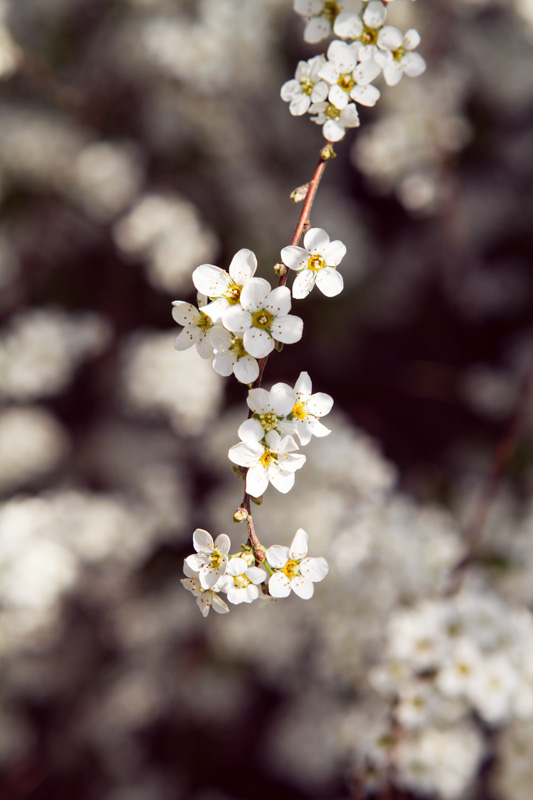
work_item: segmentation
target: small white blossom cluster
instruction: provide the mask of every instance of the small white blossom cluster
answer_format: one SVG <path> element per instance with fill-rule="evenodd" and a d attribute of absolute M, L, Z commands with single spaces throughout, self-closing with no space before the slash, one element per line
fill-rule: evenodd
<path fill-rule="evenodd" d="M 381 73 L 388 87 L 398 84 L 403 76 L 416 77 L 422 74 L 426 67 L 425 61 L 415 50 L 420 41 L 420 34 L 413 28 L 404 34 L 396 27 L 385 24 L 387 13 L 386 4 L 380 0 L 370 0 L 359 13 L 343 9 L 344 5 L 320 0 L 295 0 L 294 9 L 308 19 L 303 38 L 309 42 L 317 42 L 327 37 L 333 32 L 338 38 L 331 42 L 325 55 L 321 55 L 299 62 L 294 79 L 288 81 L 282 86 L 281 97 L 289 106 L 290 113 L 297 116 L 309 113 L 313 122 L 322 126 L 323 135 L 328 141 L 335 142 L 343 138 L 347 129 L 360 125 L 357 104 L 370 107 L 375 105 L 381 93 L 372 83 Z"/>
<path fill-rule="evenodd" d="M 252 603 L 261 596 L 267 600 L 287 597 L 292 592 L 304 599 L 312 598 L 314 591 L 314 583 L 323 580 L 329 571 L 326 558 L 308 558 L 308 535 L 302 528 L 297 531 L 289 548 L 274 544 L 266 550 L 262 566 L 255 566 L 256 560 L 251 548 L 243 546 L 241 553 L 229 554 L 231 543 L 229 536 L 222 532 L 214 541 L 210 533 L 198 528 L 193 535 L 193 543 L 196 553 L 185 558 L 184 571 L 187 577 L 181 580 L 184 587 L 194 595 L 203 616 L 207 616 L 211 606 L 219 614 L 229 613 L 229 606 L 218 594 L 224 593 L 231 604 Z"/>
<path fill-rule="evenodd" d="M 184 327 L 176 339 L 175 349 L 186 350 L 194 344 L 201 358 L 211 359 L 214 370 L 225 377 L 234 374 L 238 381 L 249 385 L 247 401 L 250 416 L 239 427 L 239 443 L 230 447 L 228 456 L 244 479 L 247 497 L 260 499 L 270 483 L 280 492 L 287 493 L 294 485 L 296 471 L 304 465 L 306 457 L 298 452 L 298 444 L 307 445 L 313 436 L 324 437 L 331 431 L 320 421 L 332 409 L 333 399 L 325 393 L 313 393 L 310 375 L 302 371 L 293 387 L 283 383 L 276 384 L 268 391 L 259 386 L 265 361 L 273 350 L 299 341 L 303 332 L 303 320 L 291 313 L 291 292 L 282 279 L 274 290 L 266 279 L 255 277 L 257 260 L 252 250 L 242 249 L 235 254 L 227 271 L 208 263 L 193 270 L 193 282 L 198 292 L 198 307 L 184 301 L 173 301 L 173 318 Z M 201 612 L 206 614 L 211 605 L 221 614 L 229 608 L 216 594 L 223 590 L 231 603 L 251 602 L 259 596 L 257 585 L 264 582 L 267 574 L 254 564 L 257 557 L 250 548 L 247 556 L 231 556 L 228 564 L 229 538 L 222 533 L 213 545 L 212 537 L 203 530 L 194 534 L 196 554 L 186 560 L 184 585 L 197 596 Z M 292 289 L 292 298 L 305 298 L 316 284 L 325 296 L 332 297 L 343 291 L 343 278 L 336 269 L 346 252 L 345 244 L 332 240 L 322 228 L 310 228 L 304 236 L 304 247 L 289 245 L 281 250 L 281 274 L 285 277 L 289 268 L 297 273 Z M 265 563 L 271 571 L 281 570 L 284 576 L 265 582 L 269 596 L 285 597 L 292 589 L 303 598 L 313 595 L 312 580 L 322 580 L 327 571 L 327 562 L 319 559 L 320 569 L 310 569 L 307 559 L 300 570 L 302 539 L 305 535 L 305 555 L 307 551 L 307 535 L 299 531 L 290 549 L 276 544 L 267 551 Z"/>

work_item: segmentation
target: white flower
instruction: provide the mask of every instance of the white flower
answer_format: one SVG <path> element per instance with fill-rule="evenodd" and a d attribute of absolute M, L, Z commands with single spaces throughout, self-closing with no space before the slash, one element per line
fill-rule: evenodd
<path fill-rule="evenodd" d="M 370 0 L 363 13 L 362 18 L 358 15 L 348 12 L 341 13 L 336 19 L 334 25 L 334 31 L 336 35 L 353 41 L 359 62 L 374 59 L 380 48 L 386 46 L 380 41 L 380 36 L 387 13 L 385 5 L 379 0 Z"/>
<path fill-rule="evenodd" d="M 175 342 L 175 349 L 180 350 L 185 350 L 195 344 L 198 352 L 201 357 L 207 359 L 212 355 L 213 349 L 208 335 L 213 324 L 210 318 L 200 310 L 191 304 L 184 301 L 173 301 L 172 316 L 177 323 L 184 326 L 182 331 L 177 336 Z M 207 299 L 199 293 L 198 298 L 199 305 L 203 305 Z"/>
<path fill-rule="evenodd" d="M 339 109 L 343 109 L 352 100 L 366 106 L 374 106 L 380 96 L 380 90 L 369 84 L 381 73 L 381 68 L 374 60 L 366 60 L 358 64 L 358 53 L 355 47 L 339 40 L 335 40 L 330 45 L 327 52 L 327 62 L 319 69 L 319 76 L 329 84 L 328 98 L 329 102 Z"/>
<path fill-rule="evenodd" d="M 187 557 L 184 562 L 199 575 L 200 584 L 203 589 L 213 589 L 217 581 L 226 571 L 230 546 L 230 538 L 222 532 L 213 543 L 213 537 L 206 531 L 202 529 L 196 529 L 193 535 L 193 543 L 196 553 Z"/>
<path fill-rule="evenodd" d="M 249 436 L 259 441 L 271 430 L 280 430 L 280 424 L 291 412 L 295 403 L 296 397 L 294 390 L 286 384 L 278 383 L 269 391 L 261 388 L 253 389 L 248 392 L 247 403 L 252 413 L 252 417 L 242 424 L 239 429 L 239 436 L 244 442 L 246 435 L 245 431 L 249 431 Z M 291 434 L 296 431 L 291 423 L 286 423 L 284 429 L 285 433 Z"/>
<path fill-rule="evenodd" d="M 295 478 L 294 472 L 303 466 L 306 459 L 304 455 L 291 452 L 298 449 L 295 440 L 290 436 L 281 437 L 277 431 L 271 430 L 265 436 L 263 442 L 258 442 L 255 434 L 244 426 L 240 426 L 239 433 L 244 437 L 242 442 L 231 447 L 228 454 L 231 461 L 248 469 L 246 477 L 246 492 L 253 497 L 261 497 L 270 482 L 279 492 L 286 493 L 293 487 Z"/>
<path fill-rule="evenodd" d="M 329 434 L 330 430 L 320 422 L 318 418 L 329 413 L 333 404 L 333 399 L 325 393 L 318 393 L 312 394 L 312 382 L 307 372 L 301 372 L 299 377 L 294 387 L 295 399 L 294 405 L 289 414 L 289 421 L 281 424 L 281 431 L 287 431 L 286 425 L 290 425 L 299 438 L 302 445 L 308 444 L 313 435 L 323 437 Z M 278 391 L 278 387 L 284 384 L 279 384 L 272 387 L 272 392 Z"/>
<path fill-rule="evenodd" d="M 514 694 L 517 684 L 517 676 L 516 669 L 504 654 L 494 654 L 484 658 L 476 675 L 476 680 L 469 685 L 469 698 L 472 702 L 483 719 L 489 723 L 496 724 L 502 723 L 510 716 Z"/>
<path fill-rule="evenodd" d="M 420 34 L 414 29 L 409 29 L 404 36 L 397 28 L 390 26 L 385 26 L 379 34 L 379 39 L 382 49 L 374 57 L 376 61 L 382 68 L 385 81 L 390 86 L 396 85 L 401 79 L 404 74 L 410 77 L 417 77 L 425 71 L 426 63 L 420 54 L 412 52 L 420 42 Z"/>
<path fill-rule="evenodd" d="M 331 34 L 332 24 L 339 12 L 341 3 L 333 2 L 326 0 L 294 0 L 293 6 L 295 11 L 302 16 L 307 18 L 307 22 L 304 32 L 304 40 L 309 43 L 316 43 L 327 37 Z"/>
<path fill-rule="evenodd" d="M 224 313 L 222 321 L 224 326 L 234 333 L 243 333 L 243 344 L 246 351 L 255 358 L 264 358 L 275 348 L 275 341 L 291 344 L 300 340 L 303 329 L 303 319 L 288 313 L 291 307 L 290 291 L 285 285 L 272 290 L 268 281 L 260 278 L 251 278 L 245 283 L 240 296 L 240 306 L 234 306 Z"/>
<path fill-rule="evenodd" d="M 316 124 L 322 125 L 322 132 L 324 137 L 329 141 L 333 142 L 340 141 L 345 135 L 347 128 L 358 127 L 360 124 L 358 113 L 354 103 L 350 103 L 340 110 L 330 102 L 318 102 L 311 105 L 309 111 L 312 121 Z"/>
<path fill-rule="evenodd" d="M 270 578 L 268 586 L 270 594 L 277 598 L 287 597 L 292 589 L 300 598 L 307 599 L 312 598 L 314 591 L 314 582 L 319 582 L 325 578 L 329 570 L 326 558 L 308 558 L 308 535 L 301 527 L 296 533 L 290 547 L 274 545 L 267 549 L 266 554 L 267 563 L 276 571 Z"/>
<path fill-rule="evenodd" d="M 318 77 L 318 71 L 325 62 L 323 54 L 312 58 L 307 61 L 300 61 L 296 69 L 295 78 L 284 83 L 281 89 L 281 98 L 286 102 L 290 103 L 289 110 L 292 115 L 299 116 L 307 112 L 311 103 L 325 100 L 328 94 L 328 85 Z"/>
<path fill-rule="evenodd" d="M 197 603 L 203 616 L 206 617 L 211 606 L 218 613 L 224 614 L 230 612 L 227 604 L 215 593 L 219 591 L 217 584 L 211 589 L 206 589 L 202 587 L 197 573 L 185 562 L 183 568 L 187 577 L 181 580 L 182 585 L 197 598 Z"/>
<path fill-rule="evenodd" d="M 477 646 L 469 639 L 461 637 L 447 654 L 446 659 L 437 676 L 436 681 L 437 686 L 444 695 L 450 697 L 463 697 L 468 695 L 471 687 L 476 681 L 483 662 L 483 658 Z"/>
<path fill-rule="evenodd" d="M 254 382 L 259 374 L 259 368 L 257 360 L 246 352 L 242 339 L 228 331 L 220 325 L 216 325 L 210 330 L 209 335 L 210 342 L 214 351 L 213 367 L 216 372 L 224 377 L 233 374 L 242 383 L 249 384 Z"/>
<path fill-rule="evenodd" d="M 215 301 L 200 309 L 205 313 L 215 322 L 219 322 L 227 309 L 239 303 L 242 289 L 245 283 L 254 275 L 257 268 L 257 260 L 254 253 L 247 249 L 241 249 L 235 255 L 230 264 L 229 273 L 212 264 L 204 264 L 196 268 L 193 273 L 193 282 L 198 291 Z"/>
<path fill-rule="evenodd" d="M 218 587 L 227 594 L 228 600 L 233 604 L 250 603 L 257 599 L 259 594 L 258 585 L 264 581 L 266 577 L 266 572 L 261 568 L 254 566 L 249 566 L 243 558 L 237 557 L 232 557 L 229 562 L 226 574 L 219 580 Z"/>
<path fill-rule="evenodd" d="M 304 248 L 297 246 L 288 246 L 282 249 L 281 258 L 284 264 L 290 268 L 299 272 L 294 282 L 292 289 L 293 297 L 297 299 L 305 298 L 316 284 L 320 290 L 325 296 L 332 297 L 340 293 L 343 288 L 343 277 L 335 270 L 346 253 L 346 247 L 340 240 L 330 241 L 329 235 L 322 228 L 312 228 L 304 235 Z"/>

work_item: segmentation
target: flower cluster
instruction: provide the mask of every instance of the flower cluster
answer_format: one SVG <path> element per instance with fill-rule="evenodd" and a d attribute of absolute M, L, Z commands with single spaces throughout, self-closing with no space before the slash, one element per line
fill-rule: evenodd
<path fill-rule="evenodd" d="M 250 547 L 242 546 L 241 553 L 229 554 L 231 543 L 229 537 L 223 533 L 214 540 L 208 532 L 198 528 L 193 535 L 193 543 L 196 553 L 185 558 L 184 571 L 187 577 L 181 580 L 184 587 L 194 595 L 203 616 L 207 616 L 211 606 L 217 613 L 224 614 L 229 612 L 228 604 L 218 595 L 223 592 L 231 604 L 252 603 L 261 596 L 265 599 L 286 598 L 292 591 L 303 599 L 312 598 L 314 591 L 314 583 L 323 580 L 329 571 L 326 558 L 308 558 L 308 535 L 302 528 L 297 531 L 289 548 L 275 545 L 265 551 L 263 566 L 255 566 L 255 557 Z"/>
<path fill-rule="evenodd" d="M 297 116 L 309 113 L 313 122 L 322 126 L 323 135 L 328 141 L 335 142 L 343 138 L 347 129 L 360 125 L 357 104 L 370 107 L 375 105 L 381 93 L 372 83 L 381 73 L 387 85 L 395 86 L 403 76 L 416 77 L 423 73 L 426 67 L 424 59 L 414 51 L 420 42 L 420 36 L 414 28 L 404 34 L 396 27 L 385 24 L 387 13 L 386 5 L 380 0 L 370 0 L 359 13 L 343 9 L 345 4 L 326 2 L 319 0 L 294 0 L 295 11 L 308 19 L 303 38 L 309 42 L 317 42 L 333 33 L 339 37 L 330 43 L 326 54 L 313 57 L 298 64 L 294 79 L 287 81 L 281 88 L 281 98 L 289 104 L 290 113 Z"/>

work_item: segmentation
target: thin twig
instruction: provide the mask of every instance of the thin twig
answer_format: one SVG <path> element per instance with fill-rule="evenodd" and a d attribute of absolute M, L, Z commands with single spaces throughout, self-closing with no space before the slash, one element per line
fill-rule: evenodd
<path fill-rule="evenodd" d="M 495 500 L 505 476 L 508 467 L 515 453 L 527 416 L 528 408 L 533 390 L 533 361 L 531 361 L 524 375 L 520 386 L 516 403 L 508 428 L 495 450 L 490 470 L 487 476 L 482 493 L 471 520 L 465 531 L 465 552 L 452 571 L 450 585 L 447 593 L 452 596 L 460 589 L 466 569 L 472 561 L 481 539 Z"/>

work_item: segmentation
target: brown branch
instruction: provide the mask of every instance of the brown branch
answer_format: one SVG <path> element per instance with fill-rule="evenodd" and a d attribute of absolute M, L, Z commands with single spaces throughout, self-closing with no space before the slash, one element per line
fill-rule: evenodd
<path fill-rule="evenodd" d="M 476 506 L 470 523 L 465 530 L 465 552 L 452 571 L 450 583 L 447 593 L 451 595 L 455 594 L 461 587 L 465 572 L 472 561 L 476 550 L 480 542 L 492 508 L 506 474 L 507 469 L 516 451 L 527 416 L 528 409 L 533 389 L 533 361 L 531 361 L 523 377 L 514 410 L 507 430 L 497 445 L 481 496 Z"/>

